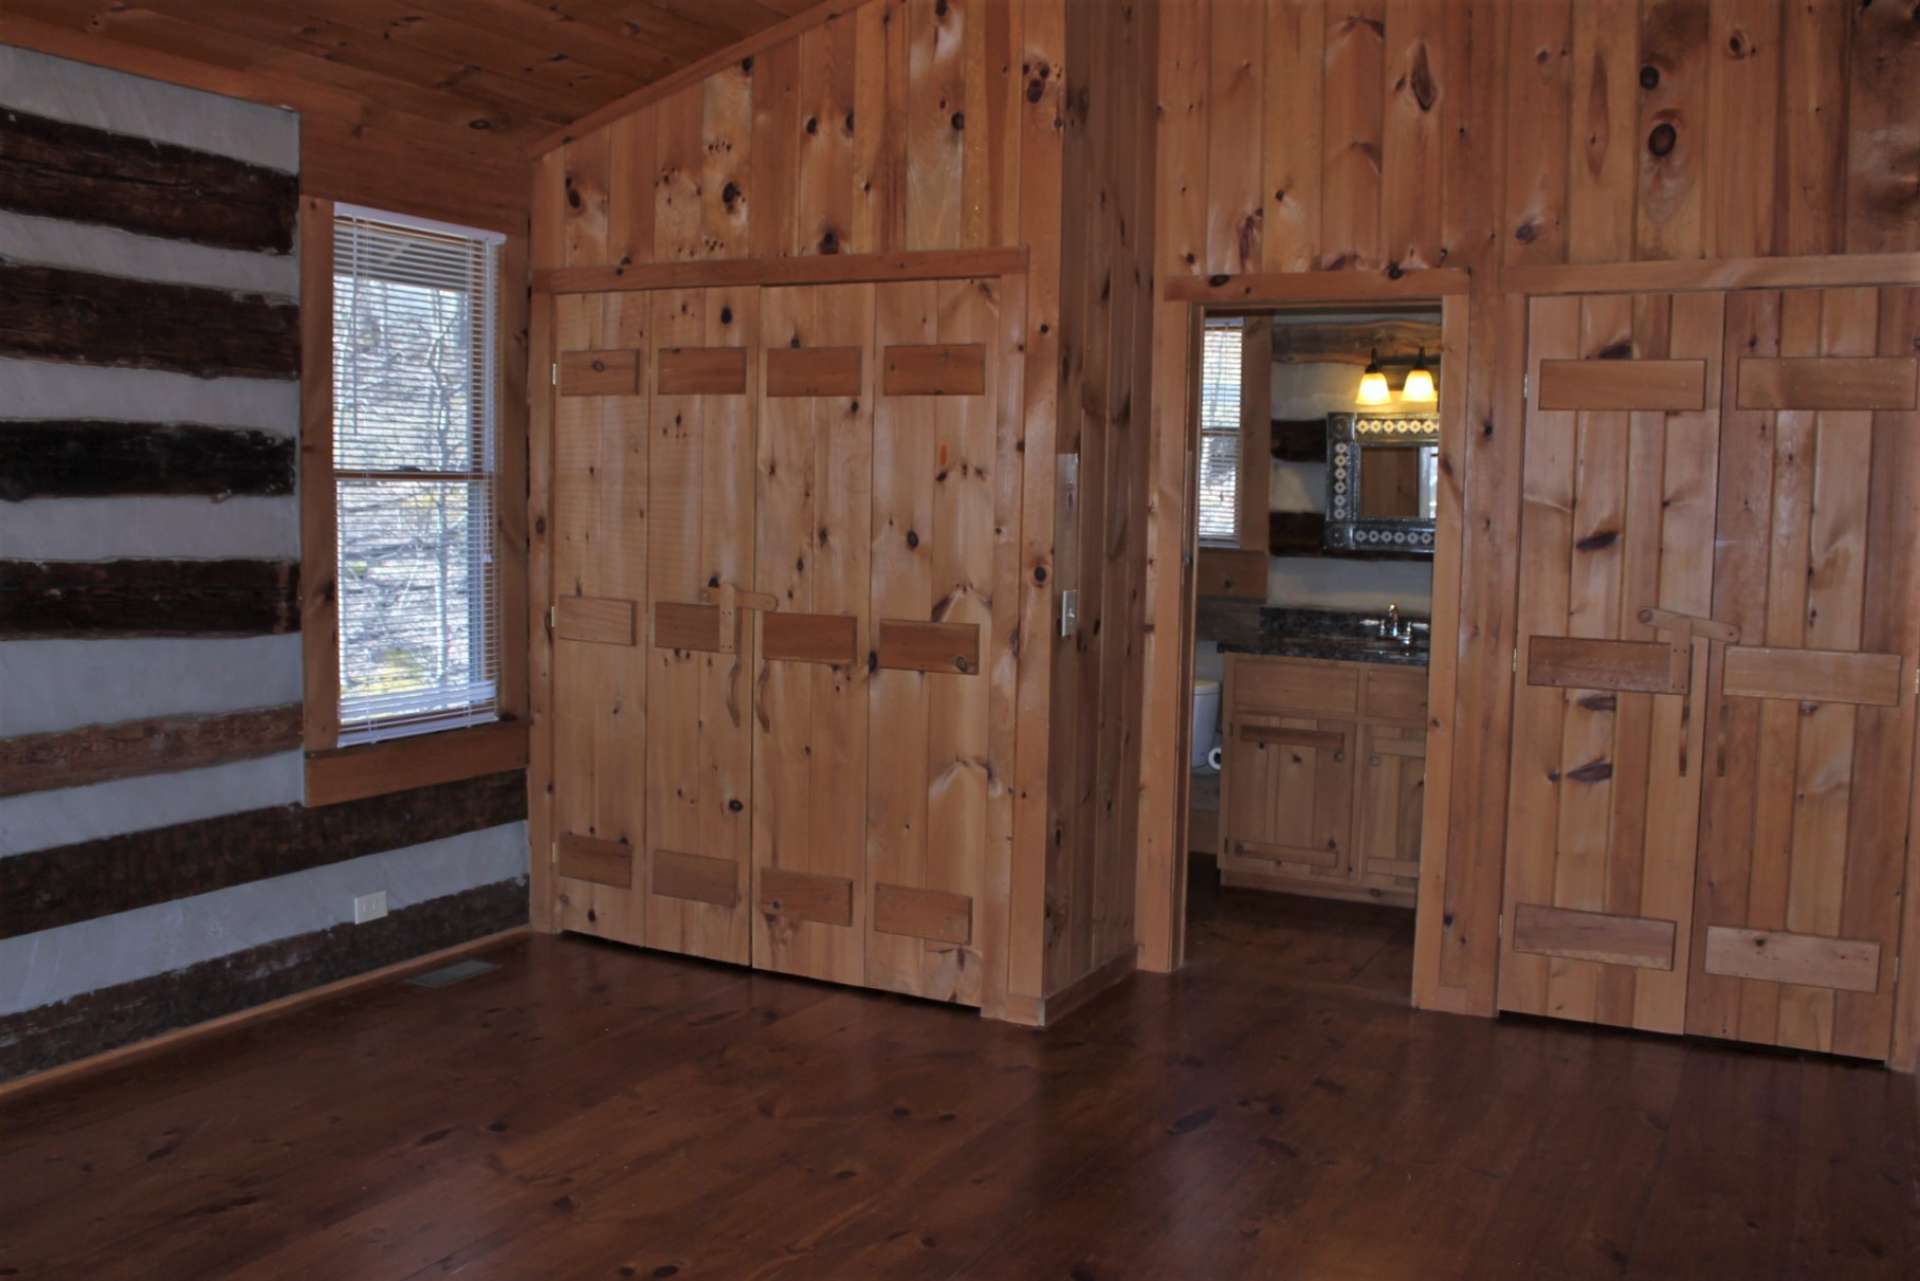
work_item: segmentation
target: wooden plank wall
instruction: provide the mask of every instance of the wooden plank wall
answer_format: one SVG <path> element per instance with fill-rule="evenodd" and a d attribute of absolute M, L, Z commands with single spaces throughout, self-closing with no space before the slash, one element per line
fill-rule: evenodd
<path fill-rule="evenodd" d="M 1022 124 L 1014 103 L 1026 101 L 1018 69 L 1032 65 L 1021 31 L 1032 9 L 1046 9 L 1059 0 L 873 0 L 546 153 L 535 174 L 534 203 L 544 237 L 535 254 L 534 268 L 949 249 L 1020 244 Z"/>
<path fill-rule="evenodd" d="M 1024 353 L 1029 371 L 1058 370 L 1062 343 L 1062 154 L 1067 127 L 1067 0 L 871 0 L 546 153 L 534 165 L 532 267 L 600 267 L 1026 246 L 1025 305 L 1005 309 L 1004 351 Z M 1012 704 L 993 703 L 1008 734 L 1015 705 L 1021 730 L 1011 777 L 993 777 L 989 787 L 1013 792 L 1012 827 L 988 833 L 996 853 L 987 875 L 985 932 L 1005 938 L 1007 981 L 987 984 L 986 1012 L 1001 1013 L 1008 993 L 1034 1001 L 1046 995 L 1049 825 L 1047 717 L 1054 671 L 1027 648 L 1013 675 Z M 1056 425 L 1064 377 L 1002 379 L 1001 419 L 1015 439 L 1004 457 L 1019 471 L 1019 635 L 1053 637 Z M 535 756 L 550 711 L 535 700 Z M 534 628 L 532 663 L 542 671 L 546 637 Z M 535 580 L 544 539 L 534 520 Z M 543 503 L 536 459 L 535 510 Z M 996 566 L 994 583 L 1016 581 Z M 1138 83 L 1143 116 L 1151 95 Z"/>
<path fill-rule="evenodd" d="M 1078 592 L 1078 623 L 1071 638 L 1056 645 L 1053 658 L 1044 991 L 1052 995 L 1135 950 L 1134 911 L 1141 739 L 1141 594 L 1145 571 L 1146 500 L 1155 164 L 1152 142 L 1154 55 L 1161 6 L 1156 2 L 1111 4 L 1100 0 L 1069 0 L 1066 12 L 1067 89 L 1064 142 L 1064 204 L 1073 228 L 1062 263 L 1058 455 L 1067 463 L 1059 473 L 1055 531 L 1058 589 Z"/>
<path fill-rule="evenodd" d="M 1169 275 L 1311 270 L 1395 275 L 1430 265 L 1468 269 L 1473 277 L 1465 358 L 1450 348 L 1445 368 L 1467 378 L 1459 458 L 1458 635 L 1451 689 L 1435 689 L 1426 884 L 1417 945 L 1415 999 L 1425 1007 L 1491 1013 L 1496 962 L 1516 582 L 1525 304 L 1500 290 L 1503 267 L 1590 262 L 1884 252 L 1920 249 L 1920 203 L 1911 159 L 1920 147 L 1920 44 L 1909 3 L 1788 3 L 1778 0 L 1279 0 L 1199 0 L 1165 8 L 1159 43 L 1159 270 Z M 1185 398 L 1189 372 L 1187 307 L 1161 301 L 1155 318 L 1153 482 L 1147 520 L 1145 740 L 1152 745 L 1140 779 L 1141 895 L 1178 896 L 1175 749 L 1181 637 Z M 1179 915 L 1141 913 L 1142 966 L 1164 969 L 1180 957 Z"/>

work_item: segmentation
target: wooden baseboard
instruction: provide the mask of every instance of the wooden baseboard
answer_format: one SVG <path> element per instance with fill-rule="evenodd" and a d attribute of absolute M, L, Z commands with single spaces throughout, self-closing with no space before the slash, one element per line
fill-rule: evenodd
<path fill-rule="evenodd" d="M 1137 967 L 1137 947 L 1119 955 L 1047 997 L 1034 997 L 1009 993 L 1003 1020 L 1038 1030 L 1054 1026 L 1095 997 L 1134 973 Z"/>
<path fill-rule="evenodd" d="M 1229 863 L 1221 868 L 1221 885 L 1227 888 L 1250 889 L 1411 909 L 1416 906 L 1416 892 L 1380 889 L 1363 885 L 1266 874 Z"/>
<path fill-rule="evenodd" d="M 174 1047 L 182 1043 L 283 1014 L 425 970 L 529 936 L 530 926 L 521 925 L 235 1012 L 5 1082 L 0 1082 L 0 1104 L 23 1094 L 129 1063 Z"/>

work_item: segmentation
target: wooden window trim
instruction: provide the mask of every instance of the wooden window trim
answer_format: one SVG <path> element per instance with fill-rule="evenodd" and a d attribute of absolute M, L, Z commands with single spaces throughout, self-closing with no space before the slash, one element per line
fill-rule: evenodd
<path fill-rule="evenodd" d="M 317 807 L 524 768 L 528 763 L 529 735 L 525 719 L 513 718 L 487 724 L 308 753 L 305 762 L 305 805 Z"/>
<path fill-rule="evenodd" d="M 302 558 L 303 745 L 306 751 L 306 804 L 323 805 L 524 767 L 528 756 L 528 651 L 526 630 L 519 624 L 528 612 L 527 553 L 527 241 L 524 232 L 509 234 L 500 248 L 497 416 L 496 524 L 497 588 L 501 602 L 499 722 L 428 733 L 340 749 L 336 509 L 333 460 L 332 338 L 333 200 L 303 195 L 300 214 L 302 366 L 299 492 Z"/>
<path fill-rule="evenodd" d="M 1272 367 L 1272 322 L 1263 315 L 1242 330 L 1241 447 L 1236 499 L 1237 519 L 1236 545 L 1243 550 L 1269 551 L 1269 519 L 1271 472 Z"/>

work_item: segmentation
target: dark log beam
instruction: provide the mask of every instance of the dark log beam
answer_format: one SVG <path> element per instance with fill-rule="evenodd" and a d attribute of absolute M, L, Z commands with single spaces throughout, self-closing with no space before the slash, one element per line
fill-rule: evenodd
<path fill-rule="evenodd" d="M 42 497 L 98 497 L 139 495 L 208 496 L 276 496 L 294 493 L 296 446 L 292 438 L 255 430 L 180 424 L 150 424 L 96 421 L 0 421 L 0 500 L 16 501 Z"/>
<path fill-rule="evenodd" d="M 1376 355 L 1384 361 L 1410 362 L 1424 346 L 1430 368 L 1438 367 L 1441 345 L 1438 317 L 1431 321 L 1393 318 L 1352 321 L 1321 320 L 1275 323 L 1273 358 L 1275 363 L 1340 363 L 1364 367 Z"/>
<path fill-rule="evenodd" d="M 0 1081 L 69 1062 L 451 947 L 527 923 L 527 889 L 523 879 L 484 886 L 406 907 L 365 925 L 344 924 L 250 948 L 229 955 L 0 1018 Z"/>
<path fill-rule="evenodd" d="M 136 280 L 60 268 L 0 262 L 0 354 L 86 365 L 158 369 L 202 377 L 237 376 L 292 380 L 300 373 L 298 307 L 293 302 L 257 294 Z"/>
<path fill-rule="evenodd" d="M 0 639 L 74 637 L 265 635 L 298 632 L 300 625 L 297 562 L 235 559 L 219 560 L 126 560 L 99 562 L 46 562 L 0 561 Z"/>
<path fill-rule="evenodd" d="M 160 717 L 0 739 L 0 797 L 91 784 L 114 779 L 197 768 L 261 756 L 298 747 L 302 738 L 302 709 L 298 704 L 213 715 Z"/>
<path fill-rule="evenodd" d="M 13 937 L 518 821 L 527 813 L 524 771 L 517 770 L 315 809 L 296 804 L 270 807 L 11 856 L 6 861 L 8 889 L 0 901 L 0 938 Z"/>
<path fill-rule="evenodd" d="M 1327 427 L 1325 418 L 1306 419 L 1272 419 L 1270 426 L 1270 449 L 1273 458 L 1280 461 L 1302 463 L 1325 463 L 1327 458 Z"/>
<path fill-rule="evenodd" d="M 298 177 L 220 155 L 19 112 L 0 113 L 0 208 L 63 220 L 106 225 L 137 233 L 177 239 L 220 248 L 282 254 L 291 253 L 298 201 Z"/>

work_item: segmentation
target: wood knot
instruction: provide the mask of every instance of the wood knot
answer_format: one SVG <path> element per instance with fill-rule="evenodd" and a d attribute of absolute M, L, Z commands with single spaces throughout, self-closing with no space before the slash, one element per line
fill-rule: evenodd
<path fill-rule="evenodd" d="M 1650 131 L 1647 142 L 1649 152 L 1656 157 L 1664 157 L 1670 154 L 1677 144 L 1677 130 L 1670 122 L 1661 122 Z"/>

